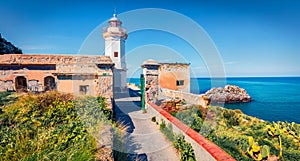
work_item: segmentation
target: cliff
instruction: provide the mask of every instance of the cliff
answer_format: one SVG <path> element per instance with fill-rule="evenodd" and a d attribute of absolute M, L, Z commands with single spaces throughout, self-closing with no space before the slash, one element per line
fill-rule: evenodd
<path fill-rule="evenodd" d="M 16 47 L 10 42 L 9 42 L 3 38 L 2 37 L 0 33 L 0 55 L 7 54 L 22 54 L 22 50 Z"/>
<path fill-rule="evenodd" d="M 227 85 L 223 88 L 219 87 L 220 88 L 213 88 L 206 92 L 205 94 L 212 104 L 213 103 L 219 102 L 226 103 L 231 103 L 244 102 L 248 102 L 252 101 L 251 97 L 248 94 L 245 89 L 239 87 L 234 85 Z"/>

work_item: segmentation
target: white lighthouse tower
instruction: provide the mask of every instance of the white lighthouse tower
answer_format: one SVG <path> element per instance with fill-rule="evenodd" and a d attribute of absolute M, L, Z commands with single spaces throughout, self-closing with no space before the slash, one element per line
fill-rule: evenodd
<path fill-rule="evenodd" d="M 114 68 L 113 72 L 114 78 L 114 92 L 125 92 L 127 87 L 126 82 L 126 73 L 125 52 L 125 41 L 127 38 L 127 31 L 122 26 L 122 22 L 118 19 L 116 14 L 113 14 L 113 16 L 108 22 L 108 27 L 105 27 L 103 31 L 103 37 L 105 40 L 105 55 L 110 57 L 115 65 Z"/>

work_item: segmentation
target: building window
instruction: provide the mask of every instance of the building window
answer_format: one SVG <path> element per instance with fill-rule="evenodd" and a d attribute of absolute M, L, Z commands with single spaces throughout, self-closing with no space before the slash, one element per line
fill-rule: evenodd
<path fill-rule="evenodd" d="M 72 80 L 72 76 L 70 75 L 59 75 L 57 78 L 60 80 Z"/>
<path fill-rule="evenodd" d="M 81 95 L 86 95 L 89 89 L 89 86 L 87 85 L 83 85 L 79 86 L 79 91 Z"/>
<path fill-rule="evenodd" d="M 176 83 L 177 86 L 183 86 L 184 84 L 184 80 L 177 80 Z"/>
<path fill-rule="evenodd" d="M 118 57 L 118 52 L 114 52 L 114 57 Z"/>

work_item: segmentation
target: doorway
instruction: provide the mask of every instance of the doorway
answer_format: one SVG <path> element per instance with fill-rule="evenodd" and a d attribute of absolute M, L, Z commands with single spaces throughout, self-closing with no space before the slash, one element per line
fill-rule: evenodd
<path fill-rule="evenodd" d="M 44 78 L 44 91 L 55 90 L 56 88 L 55 82 L 55 78 L 51 76 L 48 76 Z"/>
<path fill-rule="evenodd" d="M 23 76 L 17 76 L 15 79 L 15 87 L 17 92 L 26 92 L 27 90 L 27 79 Z"/>

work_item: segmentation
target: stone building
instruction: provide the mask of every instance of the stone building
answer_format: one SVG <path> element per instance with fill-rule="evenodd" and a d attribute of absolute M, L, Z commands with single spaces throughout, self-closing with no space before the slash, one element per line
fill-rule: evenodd
<path fill-rule="evenodd" d="M 108 56 L 85 56 L 39 55 L 17 54 L 6 54 L 4 55 L 0 55 L 0 91 L 7 91 L 30 92 L 41 92 L 51 90 L 56 90 L 60 92 L 71 93 L 78 95 L 90 95 L 97 96 L 101 95 L 111 99 L 113 96 L 112 88 L 113 84 L 113 71 L 114 64 Z"/>
<path fill-rule="evenodd" d="M 191 92 L 190 91 L 190 64 L 184 63 L 160 63 L 160 65 L 158 69 L 159 75 L 159 80 L 160 88 L 162 88 L 179 91 L 187 93 Z"/>
<path fill-rule="evenodd" d="M 151 101 L 155 99 L 156 99 L 160 92 L 164 89 L 177 91 L 187 93 L 191 92 L 190 91 L 190 64 L 184 63 L 159 63 L 155 60 L 150 59 L 145 61 L 142 65 L 144 78 L 145 78 L 145 83 L 146 101 Z"/>
<path fill-rule="evenodd" d="M 108 22 L 108 27 L 104 28 L 102 35 L 105 40 L 105 56 L 92 56 L 58 55 L 48 55 L 38 54 L 34 55 L 24 54 L 8 54 L 0 55 L 0 91 L 34 92 L 42 92 L 50 90 L 56 90 L 60 92 L 71 93 L 78 95 L 82 95 L 103 96 L 109 99 L 113 98 L 113 92 L 126 92 L 126 74 L 125 51 L 125 41 L 127 38 L 127 31 L 122 26 L 122 22 L 118 19 L 115 13 L 112 18 Z"/>

